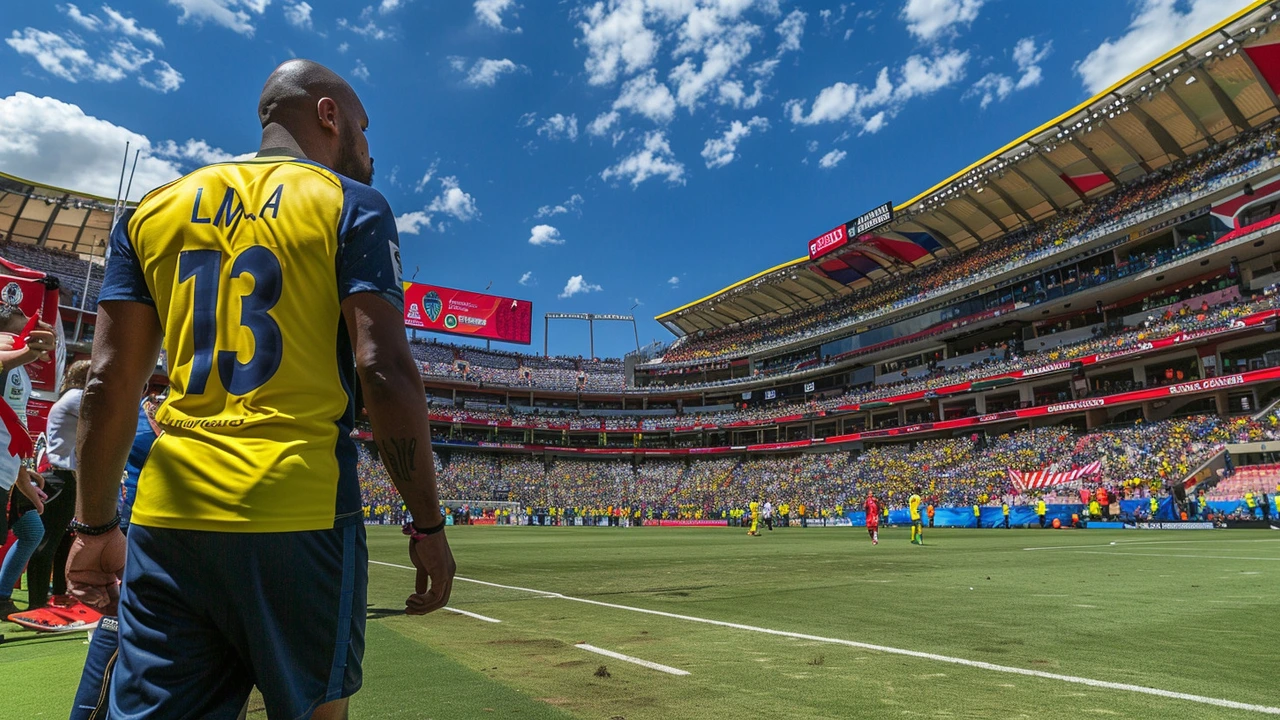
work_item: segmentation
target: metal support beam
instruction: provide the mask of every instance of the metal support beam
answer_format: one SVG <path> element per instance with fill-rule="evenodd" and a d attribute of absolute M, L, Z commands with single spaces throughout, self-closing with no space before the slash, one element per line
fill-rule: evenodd
<path fill-rule="evenodd" d="M 1114 129 L 1110 123 L 1100 123 L 1102 131 L 1136 163 L 1146 173 L 1152 172 L 1152 168 L 1137 150 Z"/>
<path fill-rule="evenodd" d="M 1012 211 L 1023 219 L 1026 224 L 1032 224 L 1034 221 L 1025 208 L 1018 203 L 1005 191 L 999 186 L 997 182 L 993 181 L 985 185 L 988 187 L 1009 206 Z"/>
<path fill-rule="evenodd" d="M 1248 121 L 1235 103 L 1225 92 L 1213 76 L 1202 68 L 1195 68 L 1190 71 L 1190 75 L 1203 84 L 1210 92 L 1214 100 L 1231 123 L 1241 132 L 1251 129 L 1252 125 Z"/>
<path fill-rule="evenodd" d="M 1004 224 L 1002 220 L 989 210 L 981 200 L 976 197 L 977 193 L 972 190 L 965 194 L 965 199 L 969 200 L 976 208 L 980 212 L 1003 231 L 1007 232 L 1011 229 Z"/>
<path fill-rule="evenodd" d="M 1137 102 L 1132 102 L 1126 106 L 1134 115 L 1161 148 L 1168 154 L 1180 160 L 1185 159 L 1187 155 L 1164 127 L 1155 121 L 1141 108 Z"/>
<path fill-rule="evenodd" d="M 1048 157 L 1046 152 L 1041 149 L 1037 149 L 1033 156 L 1046 166 L 1057 179 L 1077 196 L 1082 202 L 1086 200 L 1086 196 L 1081 190 L 1070 183 L 1063 177 L 1064 171 L 1060 168 Z"/>
<path fill-rule="evenodd" d="M 1181 96 L 1178 91 L 1176 83 L 1168 85 L 1167 94 L 1182 113 L 1191 123 L 1201 137 L 1209 144 L 1214 143 L 1214 138 L 1204 125 L 1199 116 L 1195 113 Z"/>
<path fill-rule="evenodd" d="M 914 218 L 909 222 L 918 225 L 931 235 L 941 242 L 952 251 L 959 252 L 959 246 L 953 241 L 944 233 L 939 230 L 935 227 L 925 223 L 918 218 Z"/>
<path fill-rule="evenodd" d="M 1052 196 L 1043 190 L 1020 169 L 1015 164 L 1009 167 L 1009 172 L 1018 176 L 1032 189 L 1054 208 L 1056 212 L 1062 212 L 1063 209 Z"/>
<path fill-rule="evenodd" d="M 1072 136 L 1071 141 L 1072 145 L 1079 151 L 1101 172 L 1115 185 L 1120 185 L 1116 176 L 1102 160 L 1077 136 Z"/>
<path fill-rule="evenodd" d="M 976 230 L 966 223 L 962 221 L 953 213 L 945 209 L 945 207 L 939 207 L 935 212 L 949 219 L 971 236 L 976 243 L 981 244 L 983 237 L 978 234 Z"/>

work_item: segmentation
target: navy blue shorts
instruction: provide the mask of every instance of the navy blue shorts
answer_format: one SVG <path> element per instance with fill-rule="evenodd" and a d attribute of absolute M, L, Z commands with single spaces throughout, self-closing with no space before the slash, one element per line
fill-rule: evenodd
<path fill-rule="evenodd" d="M 236 718 L 254 685 L 261 691 L 269 718 L 306 718 L 320 704 L 352 695 L 360 688 L 366 611 L 367 549 L 363 524 L 356 523 L 329 530 L 285 533 L 225 533 L 161 529 L 132 525 L 127 536 L 127 557 L 120 601 L 120 647 L 111 685 L 111 719 L 118 720 L 141 718 Z"/>

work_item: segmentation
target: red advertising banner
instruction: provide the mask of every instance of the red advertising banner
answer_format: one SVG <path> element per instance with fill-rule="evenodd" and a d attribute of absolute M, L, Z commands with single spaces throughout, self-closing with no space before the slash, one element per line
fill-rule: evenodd
<path fill-rule="evenodd" d="M 847 244 L 848 240 L 848 233 L 845 225 L 841 225 L 810 241 L 808 245 L 810 260 L 815 259 L 831 252 Z"/>
<path fill-rule="evenodd" d="M 405 323 L 407 327 L 424 330 L 528 345 L 531 341 L 532 302 L 431 285 L 405 282 Z"/>

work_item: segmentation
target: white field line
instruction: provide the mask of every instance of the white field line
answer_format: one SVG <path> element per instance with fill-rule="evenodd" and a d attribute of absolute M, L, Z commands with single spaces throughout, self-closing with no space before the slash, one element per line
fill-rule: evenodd
<path fill-rule="evenodd" d="M 493 618 L 492 618 L 467 611 L 450 607 L 445 607 L 444 610 L 469 617 L 486 622 L 493 623 L 500 623 L 503 621 Z"/>
<path fill-rule="evenodd" d="M 1280 542 L 1280 537 L 1270 539 L 1252 539 L 1248 540 L 1236 539 L 1190 540 L 1133 541 L 1116 541 L 1112 543 L 1071 545 L 1063 546 L 1024 547 L 1023 551 L 1056 550 L 1067 550 L 1083 548 L 1140 545 L 1183 544 L 1222 543 L 1255 543 Z"/>
<path fill-rule="evenodd" d="M 1213 559 L 1253 561 L 1280 561 L 1280 557 L 1254 557 L 1184 554 L 1148 553 L 1127 552 L 1117 551 L 1111 552 L 1101 551 L 1079 550 L 1073 554 L 1089 554 L 1113 556 L 1134 556 L 1168 558 Z"/>
<path fill-rule="evenodd" d="M 596 606 L 763 634 L 845 646 L 885 653 L 935 661 L 1003 673 L 1053 680 L 1103 689 L 1118 690 L 1270 715 L 1280 715 L 1280 707 L 1266 706 L 1135 685 L 1086 678 L 1002 665 L 861 642 L 772 629 L 749 625 L 666 612 L 570 596 L 554 592 L 507 585 L 457 576 L 454 580 L 492 587 L 528 593 Z M 369 562 L 413 571 L 414 567 L 375 561 Z"/>
<path fill-rule="evenodd" d="M 574 647 L 590 652 L 634 664 L 671 675 L 686 676 L 690 674 L 688 671 L 648 661 L 619 653 L 583 643 L 579 643 Z"/>

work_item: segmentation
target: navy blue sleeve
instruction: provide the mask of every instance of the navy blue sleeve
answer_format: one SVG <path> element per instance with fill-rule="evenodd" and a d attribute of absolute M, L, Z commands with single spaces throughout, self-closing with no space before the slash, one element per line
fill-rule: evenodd
<path fill-rule="evenodd" d="M 404 302 L 399 245 L 394 215 L 385 198 L 376 189 L 342 177 L 343 193 L 343 208 L 339 223 L 339 243 L 337 263 L 339 300 L 358 293 L 375 293 L 402 311 Z"/>
<path fill-rule="evenodd" d="M 128 234 L 128 225 L 134 214 L 134 209 L 128 209 L 112 229 L 103 283 L 97 301 L 130 301 L 143 303 L 154 306 L 155 302 L 146 283 L 140 262 Z"/>

